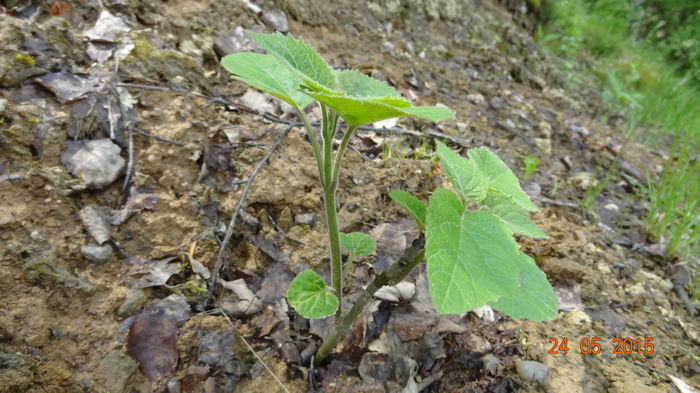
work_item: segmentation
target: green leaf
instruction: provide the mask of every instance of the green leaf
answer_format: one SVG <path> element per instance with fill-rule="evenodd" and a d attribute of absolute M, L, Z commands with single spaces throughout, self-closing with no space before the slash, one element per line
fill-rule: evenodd
<path fill-rule="evenodd" d="M 480 204 L 487 207 L 506 224 L 512 233 L 517 233 L 529 236 L 535 238 L 547 238 L 547 235 L 533 223 L 528 214 L 509 196 L 500 192 L 494 191 L 489 191 L 486 197 Z"/>
<path fill-rule="evenodd" d="M 357 232 L 346 234 L 340 232 L 340 239 L 341 243 L 346 249 L 351 256 L 364 256 L 369 255 L 376 250 L 376 243 L 375 239 L 365 233 Z"/>
<path fill-rule="evenodd" d="M 526 254 L 519 252 L 519 289 L 516 296 L 508 296 L 502 297 L 489 303 L 492 307 L 515 319 L 519 319 L 524 318 L 536 321 L 547 321 L 555 318 L 557 314 L 558 305 L 556 296 L 544 273 L 538 268 L 534 260 Z"/>
<path fill-rule="evenodd" d="M 316 99 L 332 108 L 341 115 L 348 125 L 357 126 L 395 117 L 408 116 L 419 117 L 434 121 L 438 121 L 453 118 L 455 114 L 447 108 L 439 107 L 412 107 L 409 101 L 399 95 L 395 89 L 380 81 L 376 80 L 356 71 L 342 71 L 338 73 L 340 90 L 310 90 L 305 92 Z"/>
<path fill-rule="evenodd" d="M 248 32 L 248 35 L 256 41 L 262 47 L 277 58 L 286 66 L 300 76 L 305 86 L 313 90 L 320 90 L 335 89 L 337 81 L 337 76 L 335 70 L 317 53 L 315 49 L 304 42 L 303 39 L 296 39 L 290 35 L 285 36 L 279 33 L 271 34 L 263 34 Z"/>
<path fill-rule="evenodd" d="M 334 314 L 338 308 L 339 304 L 338 298 L 326 284 L 318 274 L 311 270 L 305 270 L 296 276 L 293 280 L 287 292 L 287 298 L 291 306 L 301 315 L 307 318 L 323 318 Z"/>
<path fill-rule="evenodd" d="M 489 184 L 489 180 L 478 168 L 474 161 L 465 158 L 457 154 L 450 149 L 442 142 L 436 140 L 437 149 L 437 153 L 440 160 L 441 167 L 454 187 L 465 199 L 480 202 L 486 197 Z"/>
<path fill-rule="evenodd" d="M 437 311 L 442 314 L 453 314 L 465 312 L 481 306 L 502 296 L 516 296 L 518 288 L 518 246 L 499 218 L 486 211 L 476 211 L 466 212 L 458 196 L 447 189 L 438 189 L 431 196 L 427 212 L 427 240 L 426 249 L 427 269 L 431 295 Z"/>
<path fill-rule="evenodd" d="M 277 97 L 295 107 L 302 109 L 314 101 L 314 99 L 300 91 L 299 87 L 301 82 L 300 78 L 286 67 L 281 64 L 274 56 L 247 52 L 234 54 L 228 55 L 222 58 L 221 63 L 224 68 L 234 75 L 234 78 L 244 82 L 254 87 Z"/>
<path fill-rule="evenodd" d="M 400 205 L 410 213 L 416 221 L 421 232 L 425 232 L 426 210 L 426 204 L 410 193 L 402 190 L 395 190 L 390 192 L 390 196 L 396 203 Z"/>
<path fill-rule="evenodd" d="M 338 72 L 338 79 L 340 91 L 336 93 L 346 94 L 352 97 L 371 99 L 375 99 L 387 104 L 399 107 L 410 107 L 411 103 L 397 92 L 394 88 L 383 82 L 368 76 L 356 70 L 346 70 Z"/>
<path fill-rule="evenodd" d="M 489 180 L 489 188 L 503 193 L 513 198 L 514 201 L 524 209 L 530 211 L 537 211 L 537 207 L 532 203 L 527 195 L 522 189 L 517 178 L 510 169 L 500 158 L 485 147 L 469 150 L 468 155 L 475 163 L 478 169 L 486 175 Z"/>

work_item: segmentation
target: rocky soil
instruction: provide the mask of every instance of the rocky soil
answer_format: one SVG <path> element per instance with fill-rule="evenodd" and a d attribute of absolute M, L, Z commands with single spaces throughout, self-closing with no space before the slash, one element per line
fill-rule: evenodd
<path fill-rule="evenodd" d="M 145 1 L 59 2 L 7 0 L 0 3 L 0 228 L 0 392 L 407 392 L 689 392 L 700 387 L 700 327 L 678 294 L 687 284 L 684 266 L 664 260 L 663 244 L 649 243 L 639 221 L 643 213 L 638 186 L 662 164 L 663 151 L 632 142 L 621 157 L 622 174 L 608 184 L 590 215 L 579 206 L 586 189 L 602 178 L 597 169 L 609 167 L 624 138 L 618 122 L 591 88 L 570 85 L 530 36 L 535 17 L 521 2 L 461 0 L 314 1 Z M 457 120 L 440 124 L 403 119 L 390 130 L 376 128 L 358 132 L 347 158 L 339 192 L 341 231 L 365 231 L 379 240 L 377 254 L 356 264 L 349 297 L 407 247 L 417 230 L 387 195 L 393 189 L 404 189 L 424 197 L 445 180 L 432 159 L 434 137 L 449 141 L 455 150 L 487 145 L 521 175 L 525 156 L 535 156 L 540 163 L 524 187 L 541 210 L 532 217 L 551 237 L 543 240 L 522 239 L 523 250 L 535 258 L 554 286 L 561 306 L 557 319 L 547 322 L 514 321 L 486 307 L 458 316 L 437 316 L 431 307 L 424 271 L 411 275 L 408 295 L 378 298 L 323 367 L 310 369 L 310 359 L 330 321 L 306 321 L 289 308 L 283 294 L 295 273 L 309 267 L 324 273 L 327 257 L 320 189 L 303 130 L 288 124 L 297 120 L 279 103 L 234 81 L 217 63 L 223 54 L 256 48 L 242 31 L 287 31 L 308 41 L 337 68 L 355 68 L 389 83 L 419 104 L 445 104 L 457 112 Z M 280 144 L 254 179 L 225 254 L 227 263 L 209 306 L 204 307 L 209 281 L 229 220 L 256 166 L 279 140 Z M 581 342 L 600 337 L 601 354 L 582 354 Z M 632 350 L 614 355 L 615 339 L 631 338 Z M 556 353 L 555 340 L 568 342 L 569 351 Z M 653 338 L 654 353 L 644 353 L 645 338 Z"/>

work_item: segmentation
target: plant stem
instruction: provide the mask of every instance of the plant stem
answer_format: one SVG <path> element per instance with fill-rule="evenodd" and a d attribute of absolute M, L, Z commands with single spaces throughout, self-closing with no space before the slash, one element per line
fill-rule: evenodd
<path fill-rule="evenodd" d="M 301 108 L 297 108 L 297 111 L 303 123 L 309 137 L 317 164 L 320 180 L 323 186 L 325 184 L 324 167 L 323 165 L 321 151 L 317 135 L 315 131 L 308 118 Z"/>
<path fill-rule="evenodd" d="M 343 157 L 351 136 L 353 132 L 358 128 L 356 127 L 350 127 L 346 131 L 340 144 L 335 160 L 333 170 L 332 178 L 332 182 L 337 188 L 339 178 L 339 174 Z"/>
<path fill-rule="evenodd" d="M 324 186 L 324 196 L 326 219 L 329 239 L 331 263 L 331 282 L 332 286 L 336 292 L 340 305 L 336 314 L 336 318 L 340 317 L 342 310 L 342 265 L 340 249 L 340 242 L 335 199 L 335 188 L 331 183 Z"/>
<path fill-rule="evenodd" d="M 344 337 L 366 305 L 370 301 L 377 290 L 386 285 L 395 285 L 400 282 L 420 263 L 424 260 L 425 248 L 425 237 L 422 235 L 413 242 L 409 248 L 405 250 L 401 257 L 386 270 L 377 274 L 373 281 L 366 288 L 348 312 L 324 340 L 321 346 L 316 353 L 315 360 L 315 365 L 320 365 L 335 347 L 342 337 Z"/>

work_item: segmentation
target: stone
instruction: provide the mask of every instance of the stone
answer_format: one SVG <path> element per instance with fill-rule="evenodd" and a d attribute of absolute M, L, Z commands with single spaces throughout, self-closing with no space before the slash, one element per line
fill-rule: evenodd
<path fill-rule="evenodd" d="M 538 150 L 545 156 L 551 156 L 553 151 L 552 144 L 552 140 L 548 138 L 534 138 L 534 142 Z"/>
<path fill-rule="evenodd" d="M 124 168 L 126 163 L 124 159 L 120 156 L 121 148 L 108 138 L 85 141 L 72 141 L 70 140 L 66 142 L 66 150 L 61 153 L 61 162 L 72 175 L 80 179 L 90 187 L 96 189 L 104 189 L 116 179 Z"/>
<path fill-rule="evenodd" d="M 118 316 L 125 317 L 133 314 L 141 308 L 147 300 L 148 298 L 145 292 L 141 289 L 134 289 L 128 291 L 123 302 L 118 310 Z"/>
<path fill-rule="evenodd" d="M 476 105 L 479 105 L 484 103 L 485 102 L 485 98 L 482 94 L 478 93 L 467 94 L 466 98 L 470 101 Z"/>
<path fill-rule="evenodd" d="M 263 21 L 278 32 L 287 32 L 289 28 L 288 20 L 284 11 L 278 10 L 272 11 L 264 11 L 262 17 Z"/>
<path fill-rule="evenodd" d="M 255 41 L 246 34 L 244 28 L 240 26 L 238 26 L 233 29 L 218 37 L 214 41 L 214 49 L 219 55 L 223 56 L 229 54 L 247 51 L 261 50 L 261 48 Z"/>
<path fill-rule="evenodd" d="M 113 392 L 123 392 L 126 384 L 129 378 L 138 368 L 138 364 L 135 360 L 128 356 L 122 355 L 120 350 L 115 349 L 109 352 L 98 366 L 96 372 L 96 377 L 101 380 L 106 391 Z"/>
<path fill-rule="evenodd" d="M 544 382 L 546 379 L 548 374 L 549 368 L 545 365 L 539 362 L 533 361 L 527 361 L 518 360 L 516 363 L 516 369 L 519 375 L 525 379 L 532 380 L 540 382 Z"/>
<path fill-rule="evenodd" d="M 495 97 L 492 97 L 489 103 L 490 105 L 493 109 L 501 109 L 505 107 L 506 106 L 506 102 L 502 97 L 498 96 L 493 96 Z"/>
<path fill-rule="evenodd" d="M 306 225 L 313 226 L 316 220 L 316 214 L 314 213 L 301 213 L 303 214 L 299 214 L 295 215 L 294 220 L 295 224 L 304 226 Z"/>
<path fill-rule="evenodd" d="M 240 102 L 244 105 L 257 111 L 261 113 L 269 112 L 270 113 L 276 113 L 276 105 L 273 104 L 268 96 L 256 90 L 252 89 L 247 89 L 245 93 L 240 98 Z"/>
<path fill-rule="evenodd" d="M 2 98 L 0 98 L 0 114 L 3 114 L 6 108 L 7 104 L 7 100 Z"/>
<path fill-rule="evenodd" d="M 81 247 L 81 252 L 85 257 L 91 261 L 96 263 L 100 263 L 104 262 L 109 259 L 112 254 L 112 249 L 111 245 L 107 244 L 101 246 L 94 243 L 89 244 Z"/>

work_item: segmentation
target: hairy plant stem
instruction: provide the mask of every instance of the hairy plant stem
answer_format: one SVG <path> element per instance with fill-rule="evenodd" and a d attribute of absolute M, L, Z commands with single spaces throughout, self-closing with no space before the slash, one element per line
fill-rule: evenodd
<path fill-rule="evenodd" d="M 424 260 L 425 248 L 425 238 L 422 234 L 418 239 L 416 239 L 397 261 L 384 271 L 377 274 L 372 282 L 366 288 L 351 308 L 348 313 L 344 315 L 340 321 L 331 332 L 324 340 L 321 346 L 316 353 L 314 363 L 319 366 L 335 347 L 342 337 L 344 337 L 366 305 L 372 298 L 375 292 L 382 287 L 388 285 L 395 285 L 400 282 L 419 264 Z"/>

